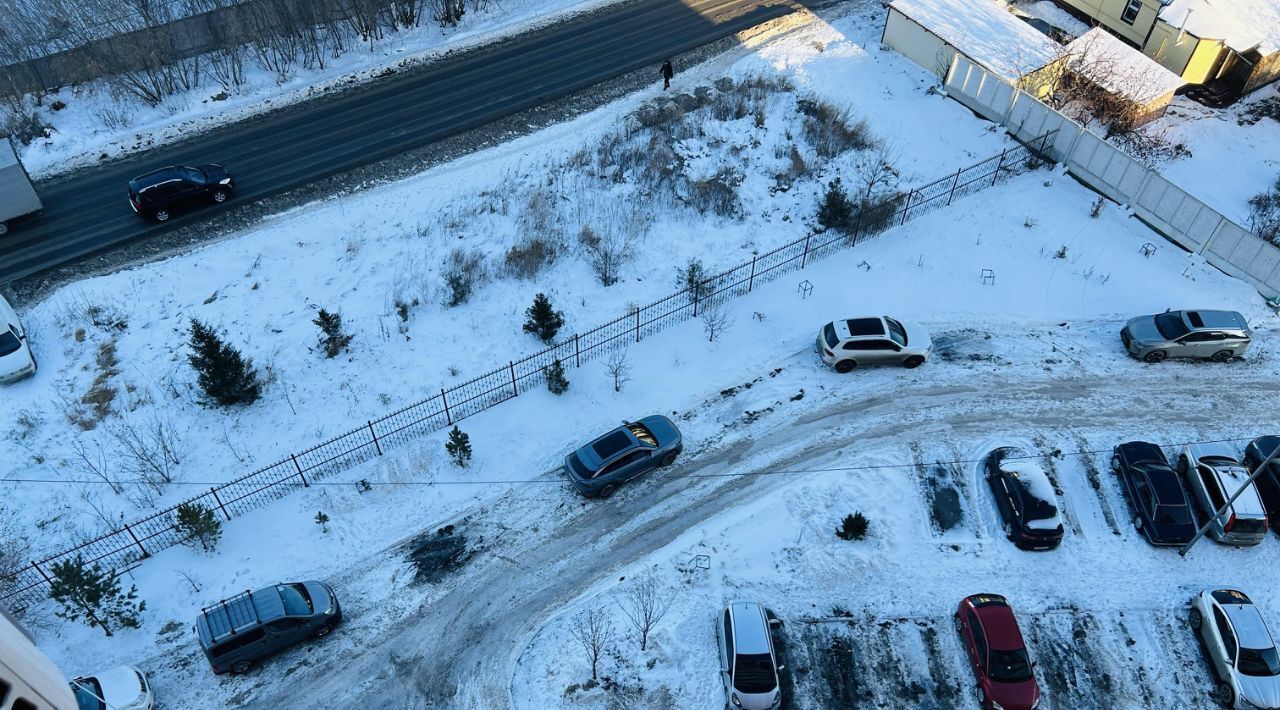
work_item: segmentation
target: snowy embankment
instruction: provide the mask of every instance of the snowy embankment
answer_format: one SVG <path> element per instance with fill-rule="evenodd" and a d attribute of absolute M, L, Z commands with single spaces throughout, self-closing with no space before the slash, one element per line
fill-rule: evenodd
<path fill-rule="evenodd" d="M 1275 320 L 1253 290 L 1170 246 L 1110 204 L 1090 219 L 1093 195 L 1068 178 L 1042 170 L 979 194 L 770 285 L 730 306 L 731 328 L 713 344 L 693 321 L 632 347 L 633 378 L 618 394 L 600 362 L 569 372 L 569 393 L 531 392 L 464 422 L 476 454 L 467 470 L 449 465 L 439 435 L 228 523 L 216 554 L 173 547 L 130 573 L 148 607 L 141 628 L 106 639 L 96 630 L 34 618 L 42 647 L 72 674 L 130 661 L 151 672 L 158 694 L 192 706 L 281 706 L 307 695 L 340 706 L 424 690 L 419 675 L 456 670 L 454 656 L 488 664 L 467 679 L 489 693 L 514 687 L 526 707 L 561 706 L 567 686 L 586 680 L 553 615 L 572 597 L 609 591 L 615 565 L 664 568 L 709 544 L 714 563 L 658 629 L 654 666 L 609 667 L 627 685 L 667 686 L 676 707 L 703 707 L 717 698 L 710 616 L 729 597 L 756 596 L 794 622 L 835 605 L 877 618 L 922 614 L 945 637 L 945 604 L 1024 561 L 991 533 L 993 511 L 968 469 L 954 472 L 965 513 L 961 526 L 933 535 L 918 504 L 924 483 L 892 469 L 812 480 L 774 476 L 740 494 L 756 502 L 716 519 L 716 499 L 703 497 L 698 518 L 682 519 L 681 496 L 648 509 L 646 495 L 679 479 L 651 477 L 609 503 L 672 519 L 673 538 L 600 548 L 601 559 L 550 574 L 520 562 L 574 542 L 574 530 L 618 508 L 585 505 L 555 477 L 562 455 L 622 418 L 674 412 L 687 439 L 686 460 L 668 475 L 736 473 L 789 460 L 802 469 L 969 458 L 999 441 L 1070 453 L 1076 428 L 1092 451 L 1133 435 L 1170 442 L 1194 435 L 1261 435 L 1258 407 L 1234 399 L 1217 422 L 1199 409 L 1156 426 L 1168 390 L 1191 402 L 1191 389 L 1275 380 Z M 899 56 L 879 51 L 876 20 L 853 15 L 799 29 L 731 66 L 713 64 L 680 80 L 708 85 L 720 75 L 769 77 L 690 113 L 642 129 L 624 116 L 649 96 L 632 97 L 573 122 L 370 193 L 296 209 L 234 240 L 66 289 L 31 309 L 27 319 L 42 372 L 10 390 L 20 422 L 0 444 L 22 478 L 82 478 L 70 441 L 114 459 L 114 433 L 128 422 L 172 421 L 188 447 L 174 482 L 146 501 L 140 486 L 14 485 L 9 518 L 47 531 L 38 545 L 52 549 L 96 528 L 95 508 L 111 519 L 184 498 L 184 490 L 217 482 L 539 345 L 519 328 L 533 292 L 546 291 L 575 330 L 672 291 L 677 266 L 697 255 L 712 271 L 803 233 L 825 181 L 839 175 L 852 185 L 871 150 L 850 148 L 825 156 L 796 98 L 823 99 L 870 120 L 870 135 L 888 144 L 905 185 L 972 163 L 1007 144 L 954 102 L 924 93 L 929 79 Z M 299 577 L 331 579 L 342 597 L 347 623 L 334 637 L 285 655 L 243 679 L 212 677 L 188 631 L 200 607 L 244 588 Z M 1059 604 L 1045 569 L 1080 576 L 1067 591 L 1103 597 L 1091 610 L 1113 614 L 1116 593 L 1098 589 L 1093 560 L 1132 549 L 1145 609 L 1176 597 L 1130 533 L 1096 533 L 1100 505 L 1125 519 L 1117 491 L 1061 464 L 1069 538 L 1060 557 L 1035 558 L 1010 596 L 1034 610 Z M 1236 308 L 1250 319 L 1259 340 L 1247 362 L 1220 368 L 1172 363 L 1158 371 L 1124 357 L 1115 334 L 1124 317 L 1173 306 Z M 827 319 L 883 312 L 924 323 L 939 343 L 933 361 L 917 371 L 879 370 L 841 378 L 821 367 L 810 351 L 816 330 Z M 199 407 L 183 345 L 190 317 L 212 321 L 272 376 L 262 402 L 228 412 Z M 519 631 L 484 642 L 504 626 L 455 601 L 514 595 L 549 580 L 563 585 L 540 596 L 550 621 L 528 652 Z M 460 566 L 422 583 L 398 540 L 453 523 L 466 538 Z M 479 255 L 482 274 L 468 303 L 446 309 L 442 259 L 454 247 Z M 580 236 L 583 225 L 625 241 L 625 259 L 616 285 L 601 287 Z M 341 311 L 356 336 L 351 353 L 330 361 L 314 350 L 318 307 Z M 507 253 L 545 235 L 556 256 L 529 281 L 510 275 Z M 828 530 L 854 508 L 868 513 L 874 530 L 866 543 L 837 542 Z M 476 648 L 436 649 L 450 630 L 434 609 L 477 623 Z M 1173 586 L 1221 577 L 1242 555 L 1207 548 L 1203 565 Z M 734 165 L 721 200 L 697 204 L 691 185 L 704 191 Z M 101 415 L 80 400 L 96 383 L 115 390 Z M 956 582 L 921 581 L 902 567 L 932 565 Z M 510 584 L 466 587 L 471 573 L 496 573 Z M 599 690 L 579 696 L 586 705 L 608 702 Z M 801 277 L 815 286 L 807 299 L 795 290 Z M 522 658 L 513 687 L 506 661 Z M 326 533 L 313 520 L 321 510 L 331 518 Z M 994 286 L 978 279 L 983 268 L 995 271 Z M 1043 638 L 1062 638 L 1050 619 Z"/>
<path fill-rule="evenodd" d="M 193 88 L 165 98 L 161 104 L 151 107 L 137 97 L 120 90 L 104 79 L 46 94 L 37 110 L 38 119 L 50 128 L 49 136 L 19 147 L 21 160 L 33 177 L 39 178 L 191 137 L 193 134 L 294 104 L 331 91 L 343 89 L 438 59 L 445 54 L 494 42 L 624 0 L 511 0 L 467 12 L 456 27 L 445 28 L 427 19 L 421 26 L 391 33 L 369 42 L 352 36 L 343 53 L 327 58 L 324 68 L 294 68 L 286 78 L 246 57 L 243 85 L 226 90 L 207 69 Z"/>

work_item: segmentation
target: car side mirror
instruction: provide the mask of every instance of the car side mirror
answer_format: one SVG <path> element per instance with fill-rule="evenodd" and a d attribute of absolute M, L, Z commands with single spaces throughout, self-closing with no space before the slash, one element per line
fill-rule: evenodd
<path fill-rule="evenodd" d="M 785 670 L 786 668 L 786 664 L 777 666 L 776 670 L 780 672 Z"/>
<path fill-rule="evenodd" d="M 1033 668 L 1039 667 L 1038 666 L 1038 661 L 1032 661 L 1031 666 Z"/>
<path fill-rule="evenodd" d="M 770 628 L 774 628 L 774 629 L 782 627 L 783 623 L 781 619 L 777 618 L 772 618 L 768 621 Z"/>

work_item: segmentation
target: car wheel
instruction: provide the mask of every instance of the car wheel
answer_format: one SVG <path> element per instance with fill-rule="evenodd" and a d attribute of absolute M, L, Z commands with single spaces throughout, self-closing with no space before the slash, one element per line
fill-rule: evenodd
<path fill-rule="evenodd" d="M 239 675 L 246 673 L 253 667 L 253 661 L 243 660 L 232 665 L 230 671 L 232 674 Z"/>
<path fill-rule="evenodd" d="M 227 191 L 222 190 L 216 190 L 210 194 L 215 203 L 221 203 L 225 202 L 228 197 Z"/>
<path fill-rule="evenodd" d="M 4 222 L 0 221 L 0 236 L 7 234 L 8 230 L 8 225 Z"/>
<path fill-rule="evenodd" d="M 1233 358 L 1233 353 L 1227 349 L 1214 353 L 1210 360 L 1221 363 L 1228 362 Z"/>
<path fill-rule="evenodd" d="M 1118 456 L 1114 456 L 1111 460 L 1111 467 L 1113 472 L 1118 474 L 1121 470 L 1121 462 Z"/>
<path fill-rule="evenodd" d="M 661 466 L 666 467 L 672 465 L 676 461 L 677 457 L 677 452 L 671 451 L 664 455 L 661 460 L 660 463 Z"/>
<path fill-rule="evenodd" d="M 844 374 L 849 372 L 856 368 L 856 362 L 849 360 L 843 360 L 836 363 L 834 367 L 836 372 Z"/>
<path fill-rule="evenodd" d="M 602 499 L 606 499 L 610 497 L 616 490 L 616 485 L 609 484 L 601 488 L 599 492 L 598 497 Z"/>
<path fill-rule="evenodd" d="M 316 638 L 322 638 L 328 635 L 332 631 L 333 627 L 331 623 L 326 623 L 314 630 L 312 635 Z"/>
<path fill-rule="evenodd" d="M 168 221 L 171 215 L 169 211 L 165 209 L 160 209 L 162 210 L 157 210 L 154 214 L 154 219 L 159 222 L 163 222 Z"/>
<path fill-rule="evenodd" d="M 1135 529 L 1141 530 L 1143 525 L 1141 517 L 1135 515 L 1133 522 Z"/>
<path fill-rule="evenodd" d="M 1158 350 L 1156 351 L 1152 351 L 1146 354 L 1143 358 L 1144 361 L 1148 363 L 1159 363 L 1163 361 L 1167 358 L 1167 352 Z"/>
<path fill-rule="evenodd" d="M 957 633 L 963 633 L 963 624 L 959 617 L 953 617 L 953 625 Z"/>
<path fill-rule="evenodd" d="M 912 369 L 920 366 L 925 362 L 925 358 L 921 356 L 912 356 L 904 359 L 903 365 L 905 368 Z"/>
<path fill-rule="evenodd" d="M 1003 529 L 1006 537 L 1010 539 L 1014 538 L 1013 537 L 1012 532 L 1012 527 L 1011 523 L 1005 521 Z"/>
<path fill-rule="evenodd" d="M 1217 685 L 1215 692 L 1216 699 L 1225 706 L 1230 707 L 1235 707 L 1235 692 L 1232 686 L 1226 682 L 1222 682 Z"/>
<path fill-rule="evenodd" d="M 1201 628 L 1203 618 L 1202 614 L 1198 608 L 1192 607 L 1189 613 L 1189 621 L 1192 627 L 1197 630 Z"/>

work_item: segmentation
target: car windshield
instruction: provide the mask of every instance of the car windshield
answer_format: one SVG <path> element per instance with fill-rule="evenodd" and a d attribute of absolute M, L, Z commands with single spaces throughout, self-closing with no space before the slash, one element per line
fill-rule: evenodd
<path fill-rule="evenodd" d="M 1172 524 L 1183 525 L 1192 523 L 1190 516 L 1189 511 L 1185 506 L 1171 505 L 1157 505 L 1155 512 L 1155 522 L 1163 524 Z"/>
<path fill-rule="evenodd" d="M 888 325 L 888 333 L 891 339 L 900 345 L 905 347 L 908 343 L 905 327 L 899 322 L 886 316 L 885 320 Z"/>
<path fill-rule="evenodd" d="M 1011 683 L 1026 681 L 1032 677 L 1030 660 L 1025 649 L 1011 650 L 998 650 L 992 649 L 990 653 L 989 662 L 989 675 L 994 681 Z"/>
<path fill-rule="evenodd" d="M 838 345 L 838 341 L 835 330 L 834 324 L 830 323 L 823 328 L 823 337 L 828 347 L 829 348 L 833 349 Z"/>
<path fill-rule="evenodd" d="M 769 654 L 744 654 L 738 655 L 734 673 L 734 688 L 743 693 L 755 694 L 771 692 L 776 686 L 776 678 L 772 659 Z"/>
<path fill-rule="evenodd" d="M 0 356 L 10 355 L 21 348 L 21 342 L 11 327 L 10 329 L 0 333 Z"/>
<path fill-rule="evenodd" d="M 207 182 L 207 176 L 203 171 L 196 168 L 184 167 L 181 170 L 185 178 L 193 182 L 199 183 L 203 183 Z"/>
<path fill-rule="evenodd" d="M 1154 320 L 1157 329 L 1166 340 L 1174 340 L 1183 336 L 1190 332 L 1185 325 L 1181 317 L 1180 313 L 1169 312 L 1154 316 Z"/>
<path fill-rule="evenodd" d="M 102 710 L 105 706 L 102 700 L 102 690 L 95 678 L 80 678 L 70 684 L 77 703 L 78 710 Z"/>
<path fill-rule="evenodd" d="M 1238 669 L 1242 674 L 1250 676 L 1275 676 L 1280 675 L 1280 655 L 1275 647 L 1260 649 L 1241 648 L 1238 664 Z"/>
<path fill-rule="evenodd" d="M 314 611 L 311 599 L 303 584 L 289 584 L 287 585 L 278 585 L 277 589 L 280 593 L 286 615 L 295 616 L 309 616 Z"/>

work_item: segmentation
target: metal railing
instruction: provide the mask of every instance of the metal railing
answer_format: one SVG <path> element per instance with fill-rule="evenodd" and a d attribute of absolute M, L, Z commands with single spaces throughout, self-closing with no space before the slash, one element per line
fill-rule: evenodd
<path fill-rule="evenodd" d="M 50 564 L 77 558 L 113 569 L 122 569 L 165 548 L 185 542 L 176 527 L 178 505 L 197 504 L 216 511 L 227 520 L 260 507 L 312 483 L 383 454 L 387 450 L 452 425 L 544 383 L 546 369 L 557 360 L 575 367 L 690 319 L 792 271 L 803 269 L 809 262 L 852 247 L 891 228 L 950 204 L 956 199 L 988 188 L 1035 165 L 1052 136 L 1051 132 L 923 186 L 901 192 L 861 210 L 850 233 L 831 230 L 811 234 L 771 250 L 709 278 L 695 286 L 670 295 L 589 330 L 574 334 L 545 349 L 512 362 L 375 420 L 371 420 L 329 440 L 202 493 L 176 505 L 64 551 L 34 562 L 0 580 L 0 599 L 13 608 L 27 607 L 46 598 Z"/>

